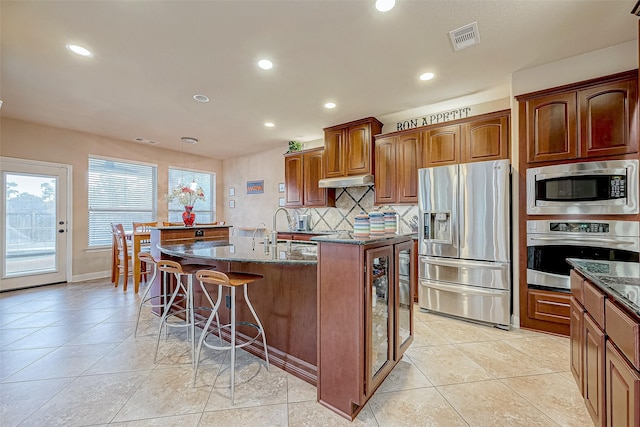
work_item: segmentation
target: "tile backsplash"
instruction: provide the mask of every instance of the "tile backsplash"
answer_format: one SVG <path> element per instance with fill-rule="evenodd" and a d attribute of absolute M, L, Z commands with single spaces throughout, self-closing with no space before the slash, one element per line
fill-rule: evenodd
<path fill-rule="evenodd" d="M 362 187 L 353 187 L 336 189 L 336 207 L 328 208 L 317 208 L 295 209 L 295 214 L 309 214 L 311 217 L 311 230 L 316 231 L 341 230 L 353 230 L 354 219 L 356 215 L 362 212 L 366 213 L 382 210 L 388 206 L 374 206 L 374 190 L 373 186 L 364 186 Z M 400 233 L 406 233 L 417 232 L 418 209 L 417 205 L 391 205 L 390 207 L 398 213 L 398 228 Z"/>

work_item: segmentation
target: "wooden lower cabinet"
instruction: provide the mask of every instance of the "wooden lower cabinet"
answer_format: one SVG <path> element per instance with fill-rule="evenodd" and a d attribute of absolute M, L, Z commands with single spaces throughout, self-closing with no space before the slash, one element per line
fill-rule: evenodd
<path fill-rule="evenodd" d="M 584 345 L 583 350 L 584 354 L 583 359 L 583 395 L 587 409 L 596 426 L 604 426 L 605 422 L 604 389 L 605 335 L 588 313 L 584 317 L 583 339 Z"/>
<path fill-rule="evenodd" d="M 606 347 L 606 426 L 611 427 L 633 427 L 640 426 L 640 374 L 633 369 L 618 350 L 611 342 L 607 342 Z"/>
<path fill-rule="evenodd" d="M 568 335 L 568 327 L 570 323 L 570 302 L 571 296 L 568 294 L 529 289 L 528 292 L 528 314 L 529 318 L 541 321 L 549 322 L 558 325 L 558 329 L 552 332 Z"/>
<path fill-rule="evenodd" d="M 584 355 L 583 348 L 583 342 L 584 314 L 585 310 L 575 298 L 572 298 L 570 304 L 570 317 L 571 321 L 570 326 L 570 368 L 582 395 L 584 391 L 583 366 L 583 359 Z"/>
<path fill-rule="evenodd" d="M 586 407 L 596 426 L 619 427 L 640 427 L 640 371 L 635 364 L 640 356 L 640 319 L 625 312 L 593 284 L 572 270 L 572 284 L 578 284 L 581 280 L 584 285 L 584 307 L 576 297 L 571 299 L 570 308 L 571 325 L 570 330 L 570 369 L 584 398 Z M 592 304 L 604 298 L 604 313 L 600 303 Z M 593 316 L 590 310 L 596 311 Z M 601 319 L 594 319 L 602 315 Z M 604 329 L 599 325 L 606 325 Z"/>

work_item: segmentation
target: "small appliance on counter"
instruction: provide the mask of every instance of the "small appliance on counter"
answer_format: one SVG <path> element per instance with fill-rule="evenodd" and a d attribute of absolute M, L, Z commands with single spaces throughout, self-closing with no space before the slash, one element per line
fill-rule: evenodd
<path fill-rule="evenodd" d="M 311 231 L 310 215 L 306 214 L 300 214 L 299 216 L 298 214 L 297 224 L 296 229 L 297 227 L 297 231 Z"/>

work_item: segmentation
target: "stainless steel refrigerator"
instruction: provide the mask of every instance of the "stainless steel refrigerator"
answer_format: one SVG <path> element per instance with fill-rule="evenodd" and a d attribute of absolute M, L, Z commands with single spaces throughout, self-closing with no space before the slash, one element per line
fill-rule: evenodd
<path fill-rule="evenodd" d="M 510 165 L 508 160 L 498 160 L 422 169 L 419 170 L 419 279 L 418 296 L 420 309 L 494 324 L 499 327 L 509 329 L 511 310 L 511 275 L 510 200 Z"/>

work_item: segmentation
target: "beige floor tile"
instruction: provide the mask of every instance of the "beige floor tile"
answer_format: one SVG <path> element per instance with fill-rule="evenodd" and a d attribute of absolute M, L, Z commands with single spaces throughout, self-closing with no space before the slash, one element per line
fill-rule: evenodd
<path fill-rule="evenodd" d="M 494 341 L 498 339 L 495 334 L 493 328 L 488 326 L 480 325 L 469 322 L 457 320 L 455 321 L 449 319 L 445 321 L 438 321 L 430 323 L 431 328 L 437 329 L 438 333 L 450 343 L 463 343 L 489 341 Z"/>
<path fill-rule="evenodd" d="M 406 390 L 419 388 L 432 387 L 432 384 L 426 377 L 411 361 L 409 357 L 405 357 L 397 364 L 380 386 L 378 390 L 381 392 L 385 392 Z"/>
<path fill-rule="evenodd" d="M 289 403 L 293 402 L 312 401 L 316 402 L 317 398 L 317 388 L 314 386 L 288 373 L 287 378 L 287 400 Z"/>
<path fill-rule="evenodd" d="M 498 380 L 491 380 L 438 387 L 438 390 L 444 397 L 471 426 L 512 427 L 520 426 L 525 427 L 548 427 L 556 425 L 552 420 L 530 403 Z"/>
<path fill-rule="evenodd" d="M 197 427 L 202 416 L 200 412 L 197 413 L 184 415 L 162 417 L 120 422 L 114 422 L 109 424 L 109 426 L 128 427 Z M 211 424 L 202 423 L 201 426 L 215 426 L 215 423 Z"/>
<path fill-rule="evenodd" d="M 26 317 L 31 315 L 31 313 L 26 312 L 8 313 L 10 312 L 4 313 L 0 313 L 0 326 L 4 327 L 4 325 L 13 324 L 13 327 L 16 328 L 23 325 L 18 321 L 21 319 L 26 320 Z"/>
<path fill-rule="evenodd" d="M 120 409 L 144 380 L 150 372 L 138 372 L 134 373 L 125 373 L 78 377 L 60 392 L 42 406 L 24 421 L 24 426 L 62 426 L 66 427 L 91 425 L 110 422 Z"/>
<path fill-rule="evenodd" d="M 288 427 L 316 427 L 320 426 L 325 427 L 382 427 L 376 420 L 370 408 L 367 404 L 352 422 L 331 411 L 320 404 L 315 402 L 299 402 L 295 403 L 289 403 L 288 407 L 289 419 Z"/>
<path fill-rule="evenodd" d="M 414 339 L 410 347 L 412 348 L 426 346 L 445 345 L 452 344 L 448 341 L 432 327 L 430 323 L 424 322 L 414 322 Z"/>
<path fill-rule="evenodd" d="M 92 325 L 78 325 L 72 328 L 65 326 L 53 326 L 43 327 L 34 332 L 3 347 L 3 350 L 13 350 L 52 347 L 56 347 L 64 345 L 72 339 L 76 337 L 92 327 Z"/>
<path fill-rule="evenodd" d="M 281 404 L 287 402 L 287 373 L 271 365 L 268 372 L 264 361 L 244 352 L 240 352 L 235 369 L 234 406 L 231 402 L 230 377 L 230 366 L 228 358 L 222 366 L 216 379 L 208 402 L 205 411 L 210 411 L 222 409 L 247 407 L 253 406 Z"/>
<path fill-rule="evenodd" d="M 568 337 L 562 337 L 546 334 L 535 334 L 537 335 L 517 340 L 507 340 L 506 343 L 524 353 L 532 356 L 542 365 L 554 372 L 570 370 L 570 361 L 569 357 L 570 349 L 570 345 Z"/>
<path fill-rule="evenodd" d="M 41 349 L 16 350 L 2 351 L 0 353 L 0 382 L 7 378 L 16 373 L 30 364 L 49 353 L 55 350 L 55 348 L 45 348 Z"/>
<path fill-rule="evenodd" d="M 591 426 L 592 421 L 573 377 L 569 378 L 562 373 L 554 373 L 541 375 L 502 379 L 501 382 L 530 402 L 560 426 L 573 427 Z"/>
<path fill-rule="evenodd" d="M 496 378 L 502 378 L 523 375 L 529 375 L 553 372 L 539 363 L 535 357 L 531 357 L 526 353 L 520 351 L 511 346 L 507 343 L 502 341 L 492 341 L 490 342 L 485 342 L 461 344 L 456 345 L 456 347 L 492 375 Z"/>
<path fill-rule="evenodd" d="M 134 371 L 154 369 L 157 365 L 153 362 L 155 347 L 155 341 L 147 340 L 142 340 L 138 341 L 126 341 L 117 345 L 103 357 L 89 368 L 84 374 L 89 375 Z"/>
<path fill-rule="evenodd" d="M 65 346 L 55 349 L 6 379 L 11 382 L 40 379 L 75 377 L 80 375 L 94 364 L 115 347 L 115 344 L 96 344 L 98 345 L 80 346 Z"/>
<path fill-rule="evenodd" d="M 38 408 L 58 393 L 72 381 L 72 378 L 59 379 L 42 380 L 13 383 L 5 383 L 0 386 L 0 420 L 3 427 L 9 427 L 16 426 L 30 415 Z"/>
<path fill-rule="evenodd" d="M 284 427 L 288 426 L 288 417 L 287 404 L 277 404 L 275 405 L 268 405 L 257 407 L 241 408 L 237 408 L 208 412 L 204 412 L 199 425 L 203 426 L 230 427 L 244 426 L 259 427 Z"/>
<path fill-rule="evenodd" d="M 416 366 L 427 378 L 434 385 L 456 384 L 460 383 L 493 379 L 494 377 L 453 345 L 446 346 L 420 347 L 415 349 L 409 348 L 406 354 Z"/>
<path fill-rule="evenodd" d="M 25 337 L 41 329 L 42 328 L 36 327 L 31 328 L 0 328 L 0 347 L 4 350 L 12 343 Z"/>
<path fill-rule="evenodd" d="M 195 387 L 192 386 L 193 372 L 190 365 L 186 367 L 176 367 L 168 369 L 156 369 L 151 372 L 114 418 L 116 422 L 158 417 L 189 414 L 203 411 L 211 390 L 211 377 L 215 376 L 217 368 L 207 370 L 198 376 Z"/>
<path fill-rule="evenodd" d="M 376 419 L 380 426 L 405 426 L 409 427 L 418 426 L 440 426 L 444 427 L 467 426 L 466 422 L 435 388 L 423 388 L 417 389 L 384 393 L 376 393 L 368 403 Z"/>

